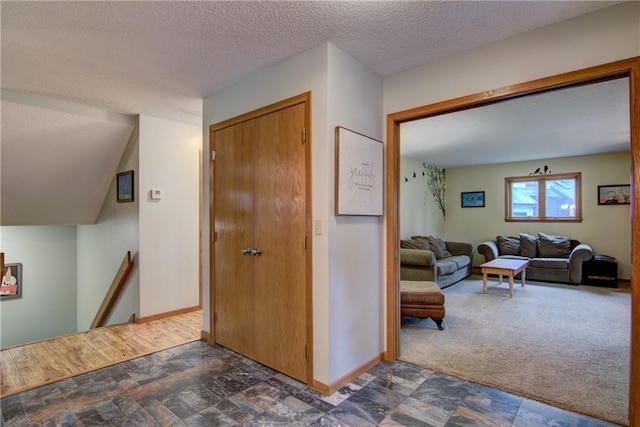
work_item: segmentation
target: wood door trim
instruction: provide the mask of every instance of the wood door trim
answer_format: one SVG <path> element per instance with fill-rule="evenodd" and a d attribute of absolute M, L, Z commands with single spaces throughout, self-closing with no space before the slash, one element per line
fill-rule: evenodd
<path fill-rule="evenodd" d="M 400 349 L 399 338 L 400 327 L 399 306 L 399 275 L 400 271 L 399 254 L 399 180 L 400 158 L 399 151 L 400 123 L 485 105 L 523 96 L 566 87 L 592 83 L 619 77 L 629 77 L 631 140 L 631 180 L 632 188 L 640 189 L 640 56 L 627 59 L 487 91 L 406 110 L 387 115 L 387 230 L 387 284 L 386 288 L 387 304 L 387 332 L 384 359 L 390 362 L 398 358 Z M 632 267 L 631 290 L 632 295 L 630 384 L 640 384 L 640 262 L 633 262 Z M 632 230 L 632 261 L 640 252 L 640 211 L 634 207 L 640 205 L 640 191 L 634 191 L 631 206 Z M 629 425 L 640 425 L 640 389 L 630 386 L 629 399 Z"/>
<path fill-rule="evenodd" d="M 306 266 L 306 296 L 307 308 L 306 312 L 307 370 L 307 384 L 311 384 L 313 377 L 313 297 L 313 274 L 312 267 L 313 263 L 312 242 L 312 196 L 311 121 L 311 92 L 306 92 L 295 96 L 217 123 L 209 126 L 209 199 L 209 231 L 214 232 L 214 167 L 212 158 L 214 135 L 216 131 L 299 104 L 305 104 L 305 128 L 306 132 L 305 157 L 306 204 L 305 208 L 306 212 L 305 233 L 307 237 Z M 206 340 L 212 343 L 215 342 L 215 331 L 213 319 L 213 311 L 215 307 L 215 264 L 214 259 L 215 253 L 214 242 L 209 237 L 210 257 L 210 283 L 209 302 L 210 306 L 209 327 L 210 332 Z"/>

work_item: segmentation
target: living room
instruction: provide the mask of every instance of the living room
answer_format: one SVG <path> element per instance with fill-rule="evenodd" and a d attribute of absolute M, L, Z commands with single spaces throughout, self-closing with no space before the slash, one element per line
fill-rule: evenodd
<path fill-rule="evenodd" d="M 434 235 L 450 241 L 472 242 L 476 246 L 487 240 L 494 240 L 497 235 L 516 236 L 523 231 L 536 236 L 538 232 L 567 236 L 590 245 L 595 253 L 608 255 L 617 259 L 619 266 L 619 279 L 629 280 L 631 272 L 631 224 L 628 205 L 597 205 L 598 185 L 629 184 L 630 156 L 628 152 L 621 152 L 555 159 L 551 158 L 519 162 L 446 169 L 446 220 L 433 202 L 423 173 L 423 161 L 403 157 L 401 161 L 401 175 L 409 180 L 401 183 L 401 239 L 407 239 L 414 235 Z M 545 164 L 554 172 L 582 172 L 582 222 L 561 223 L 547 222 L 505 222 L 504 217 L 504 177 L 525 176 Z M 484 191 L 485 206 L 481 208 L 461 208 L 460 203 L 461 192 Z M 473 262 L 474 268 L 484 262 L 484 258 L 476 252 Z M 414 171 L 418 177 L 413 178 Z"/>
<path fill-rule="evenodd" d="M 572 156 L 552 157 L 549 150 L 539 147 L 540 156 L 521 161 L 445 167 L 445 195 L 446 219 L 428 188 L 426 167 L 427 159 L 444 161 L 435 153 L 420 158 L 400 157 L 400 239 L 432 235 L 450 242 L 469 242 L 475 247 L 498 236 L 517 236 L 521 233 L 567 236 L 591 246 L 594 254 L 606 254 L 617 259 L 621 290 L 529 281 L 524 289 L 517 283 L 513 301 L 509 301 L 506 285 L 490 278 L 488 295 L 483 295 L 478 266 L 486 261 L 477 251 L 473 257 L 474 275 L 444 289 L 446 314 L 442 333 L 431 320 L 403 319 L 400 359 L 470 380 L 533 396 L 538 399 L 621 423 L 626 419 L 627 378 L 616 373 L 628 369 L 629 288 L 628 283 L 631 276 L 631 222 L 628 203 L 606 204 L 599 199 L 601 185 L 628 185 L 631 163 L 629 149 Z M 577 200 L 581 205 L 581 221 L 561 222 L 537 221 L 505 221 L 505 178 L 534 176 L 546 170 L 549 174 L 581 173 Z M 585 380 L 597 371 L 597 352 L 604 346 L 619 358 L 620 367 L 610 359 L 605 365 L 617 367 L 602 374 L 601 387 L 619 397 L 599 406 L 592 401 L 585 389 L 595 388 L 572 379 Z M 462 202 L 462 193 L 482 193 L 483 199 L 479 206 L 465 207 Z M 599 310 L 620 311 L 620 318 L 598 324 Z M 486 367 L 497 357 L 502 357 L 495 372 Z M 454 154 L 466 152 L 465 159 L 474 158 L 466 147 L 459 147 Z M 586 338 L 572 328 L 578 325 L 591 333 Z M 474 141 L 483 140 L 482 126 L 477 126 Z M 424 152 L 429 150 L 429 136 L 424 136 Z M 602 347 L 597 337 L 605 335 L 608 341 Z M 585 348 L 571 343 L 577 339 L 585 342 Z M 532 134 L 545 138 L 545 132 L 531 130 Z M 561 396 L 559 401 L 550 391 L 556 388 Z M 401 127 L 401 153 L 407 154 L 403 149 L 403 136 Z M 424 130 L 424 135 L 435 135 L 435 131 Z M 605 120 L 597 123 L 610 130 Z M 607 137 L 601 135 L 603 146 Z M 617 305 L 605 306 L 615 300 Z"/>

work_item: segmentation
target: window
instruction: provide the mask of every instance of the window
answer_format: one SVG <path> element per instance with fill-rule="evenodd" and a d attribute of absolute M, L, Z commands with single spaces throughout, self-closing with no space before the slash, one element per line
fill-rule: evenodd
<path fill-rule="evenodd" d="M 526 221 L 581 222 L 581 173 L 539 175 L 520 177 L 505 177 L 505 221 Z"/>

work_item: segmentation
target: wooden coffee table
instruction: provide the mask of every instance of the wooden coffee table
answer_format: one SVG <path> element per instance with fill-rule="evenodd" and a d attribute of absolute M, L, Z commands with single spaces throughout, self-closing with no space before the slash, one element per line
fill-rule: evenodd
<path fill-rule="evenodd" d="M 487 293 L 487 274 L 499 274 L 499 283 L 502 283 L 502 275 L 508 275 L 509 279 L 509 291 L 510 297 L 513 297 L 513 276 L 521 272 L 521 276 L 522 286 L 525 286 L 526 267 L 528 266 L 528 260 L 504 259 L 499 258 L 480 265 L 481 271 L 483 275 L 483 293 Z"/>

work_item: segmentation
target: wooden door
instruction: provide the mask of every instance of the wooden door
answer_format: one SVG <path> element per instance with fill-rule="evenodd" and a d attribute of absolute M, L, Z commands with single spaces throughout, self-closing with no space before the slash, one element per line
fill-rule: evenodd
<path fill-rule="evenodd" d="M 216 319 L 213 329 L 216 342 L 306 383 L 307 377 L 307 246 L 305 237 L 307 233 L 307 151 L 303 137 L 306 119 L 306 104 L 298 103 L 216 130 L 211 138 L 215 152 L 214 171 L 214 227 L 216 235 L 214 246 L 214 310 Z M 244 248 L 255 251 L 250 256 L 242 253 Z"/>
<path fill-rule="evenodd" d="M 216 158 L 214 169 L 214 229 L 215 233 L 214 260 L 215 305 L 213 309 L 215 314 L 215 341 L 224 346 L 252 358 L 254 357 L 254 348 L 253 337 L 246 332 L 252 330 L 254 321 L 253 286 L 253 257 L 243 254 L 243 249 L 250 247 L 253 243 L 253 156 L 248 141 L 250 133 L 245 122 L 216 131 L 214 139 Z"/>
<path fill-rule="evenodd" d="M 254 165 L 255 176 L 254 187 L 254 244 L 261 249 L 261 255 L 255 258 L 254 276 L 256 328 L 255 348 L 258 361 L 298 379 L 306 379 L 305 347 L 306 343 L 306 312 L 305 225 L 306 221 L 305 174 L 305 149 L 302 137 L 304 125 L 304 106 L 300 104 L 257 119 L 257 129 L 260 135 L 255 152 L 261 154 Z"/>

